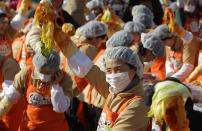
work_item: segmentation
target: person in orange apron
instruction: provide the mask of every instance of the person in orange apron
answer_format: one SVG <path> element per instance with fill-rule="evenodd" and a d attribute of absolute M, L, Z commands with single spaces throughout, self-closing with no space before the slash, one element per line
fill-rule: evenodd
<path fill-rule="evenodd" d="M 0 93 L 1 95 L 0 99 L 2 99 L 3 98 L 5 94 L 5 90 L 9 88 L 12 84 L 14 79 L 14 76 L 18 73 L 20 69 L 18 64 L 12 59 L 11 58 L 0 55 L 0 82 L 1 86 L 0 88 L 1 92 Z M 0 125 L 0 130 L 7 131 L 16 131 L 18 128 L 20 124 L 22 117 L 24 107 L 23 102 L 24 102 L 23 99 L 18 100 L 20 101 L 15 101 L 17 102 L 9 112 L 2 116 L 2 122 Z M 16 121 L 13 121 L 14 120 Z"/>
<path fill-rule="evenodd" d="M 196 65 L 197 64 L 198 54 L 200 47 L 200 40 L 198 37 L 192 36 L 194 35 L 190 32 L 183 30 L 185 29 L 180 29 L 177 25 L 174 27 L 175 32 L 171 32 L 168 30 L 168 26 L 164 25 L 160 25 L 154 30 L 153 34 L 161 38 L 163 42 L 166 47 L 166 75 L 167 77 L 171 76 L 183 81 L 188 77 Z"/>
<path fill-rule="evenodd" d="M 70 104 L 70 98 L 72 97 L 72 93 L 71 89 L 72 83 L 71 79 L 66 73 L 59 70 L 60 59 L 58 54 L 54 51 L 47 57 L 44 56 L 39 52 L 36 53 L 33 58 L 33 63 L 34 67 L 22 69 L 16 76 L 13 86 L 12 86 L 7 90 L 8 92 L 3 98 L 1 102 L 2 107 L 0 108 L 1 116 L 9 110 L 15 100 L 19 99 L 24 94 L 26 102 L 26 108 L 18 131 L 23 131 L 27 130 L 38 131 L 46 130 L 47 129 L 51 131 L 56 131 L 58 130 L 65 131 L 69 130 L 67 123 L 65 119 L 64 113 L 68 108 Z"/>
<path fill-rule="evenodd" d="M 153 63 L 150 66 L 149 70 L 145 72 L 145 79 L 147 82 L 147 78 L 149 80 L 151 76 L 151 81 L 154 79 L 152 79 L 154 76 L 155 80 L 161 80 L 165 79 L 165 51 L 163 43 L 160 38 L 149 33 L 145 35 L 142 42 L 142 46 L 140 50 L 140 54 L 143 56 L 143 60 L 144 62 L 148 62 Z M 153 73 L 151 74 L 146 74 L 148 73 Z M 144 80 L 144 77 L 143 78 Z"/>
<path fill-rule="evenodd" d="M 13 57 L 12 50 L 12 43 L 14 39 L 16 34 L 22 27 L 23 26 L 26 19 L 26 17 L 25 17 L 27 13 L 28 7 L 29 5 L 27 1 L 30 1 L 28 0 L 24 0 L 20 3 L 23 3 L 23 5 L 19 7 L 18 12 L 12 19 L 13 20 L 10 20 L 9 15 L 5 10 L 4 8 L 0 8 L 0 27 L 0 54 L 3 55 L 8 56 L 12 58 Z"/>
<path fill-rule="evenodd" d="M 70 43 L 64 43 L 68 39 L 67 35 L 65 39 L 62 32 L 58 31 L 56 38 L 57 43 L 63 53 L 66 57 L 70 66 L 70 68 L 78 77 L 85 78 L 104 98 L 108 97 L 109 101 L 108 104 L 109 110 L 113 112 L 117 112 L 122 105 L 127 101 L 132 98 L 136 96 L 136 98 L 132 99 L 126 107 L 118 116 L 115 122 L 111 122 L 106 118 L 112 115 L 104 111 L 103 112 L 99 121 L 97 131 L 103 131 L 107 129 L 114 131 L 119 131 L 126 130 L 124 131 L 138 130 L 138 131 L 142 130 L 146 130 L 148 126 L 148 119 L 149 118 L 145 117 L 147 111 L 147 107 L 142 103 L 142 96 L 143 90 L 141 84 L 141 80 L 143 72 L 143 66 L 139 59 L 137 54 L 136 54 L 130 49 L 126 47 L 116 47 L 108 49 L 107 50 L 104 55 L 104 59 L 103 61 L 105 66 L 106 72 L 101 71 L 97 66 L 93 64 L 91 60 L 88 57 L 78 50 L 74 44 Z M 63 38 L 61 41 L 61 37 Z M 82 58 L 82 60 L 78 59 Z"/>

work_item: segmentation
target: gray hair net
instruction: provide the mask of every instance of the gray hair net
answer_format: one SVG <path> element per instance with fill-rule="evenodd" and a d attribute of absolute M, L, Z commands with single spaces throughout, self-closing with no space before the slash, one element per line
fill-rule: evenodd
<path fill-rule="evenodd" d="M 106 59 L 117 59 L 122 60 L 122 61 L 135 67 L 136 67 L 137 75 L 140 77 L 138 78 L 142 78 L 143 72 L 143 65 L 140 60 L 138 55 L 133 51 L 129 48 L 120 46 L 121 47 L 116 47 L 107 49 L 104 55 L 103 61 L 103 65 L 107 66 L 106 65 Z"/>
<path fill-rule="evenodd" d="M 90 10 L 97 8 L 102 8 L 103 4 L 103 2 L 99 0 L 92 0 L 86 3 L 86 7 Z"/>
<path fill-rule="evenodd" d="M 144 5 L 137 5 L 132 8 L 132 13 L 133 17 L 137 15 L 144 14 L 146 14 L 149 15 L 153 20 L 154 16 L 152 12 L 149 8 Z"/>
<path fill-rule="evenodd" d="M 101 36 L 106 34 L 108 30 L 107 25 L 101 22 L 97 21 L 96 21 L 92 20 L 94 21 L 89 21 L 89 22 L 77 29 L 80 34 L 81 35 L 86 37 L 87 38 L 93 38 Z"/>
<path fill-rule="evenodd" d="M 58 53 L 54 51 L 52 51 L 52 53 L 47 57 L 43 56 L 41 52 L 36 52 L 36 53 L 33 58 L 33 64 L 38 71 L 43 67 L 47 67 L 56 71 L 59 70 L 60 61 L 60 57 Z"/>
<path fill-rule="evenodd" d="M 162 40 L 158 37 L 151 34 L 146 34 L 143 39 L 142 43 L 144 48 L 145 48 L 151 51 L 153 55 L 157 57 L 161 57 L 164 56 L 165 50 L 164 44 L 163 44 Z"/>
<path fill-rule="evenodd" d="M 124 46 L 129 46 L 133 40 L 133 37 L 131 33 L 123 30 L 119 31 L 115 33 L 110 37 L 106 43 L 106 46 L 107 48 L 111 47 Z"/>
<path fill-rule="evenodd" d="M 168 38 L 173 36 L 173 33 L 170 32 L 167 25 L 161 25 L 157 27 L 153 32 L 154 35 L 160 37 L 160 39 L 163 39 Z"/>
<path fill-rule="evenodd" d="M 132 33 L 141 33 L 145 31 L 145 26 L 142 24 L 138 22 L 130 21 L 131 22 L 127 22 L 124 27 L 124 30 Z"/>
<path fill-rule="evenodd" d="M 134 22 L 138 22 L 144 25 L 146 29 L 147 28 L 151 28 L 153 23 L 153 18 L 147 14 L 141 14 L 134 16 L 133 19 Z"/>

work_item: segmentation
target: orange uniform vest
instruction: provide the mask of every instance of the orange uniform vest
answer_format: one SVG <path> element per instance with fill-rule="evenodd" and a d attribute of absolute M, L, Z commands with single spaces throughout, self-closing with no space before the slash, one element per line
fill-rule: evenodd
<path fill-rule="evenodd" d="M 153 62 L 151 67 L 150 68 L 150 72 L 155 74 L 158 81 L 159 80 L 164 80 L 165 78 L 165 66 L 166 58 L 164 57 L 159 57 L 161 58 L 156 58 Z"/>
<path fill-rule="evenodd" d="M 12 51 L 12 45 L 10 44 L 12 44 L 10 39 L 5 35 L 4 34 L 5 38 L 6 39 L 0 39 L 0 55 L 5 56 L 9 56 L 7 57 L 13 58 Z"/>
<path fill-rule="evenodd" d="M 5 114 L 2 119 L 4 125 L 5 125 L 4 127 L 0 126 L 0 130 L 3 131 L 17 131 L 17 130 L 19 126 L 21 121 L 24 108 L 24 100 L 22 97 L 17 103 L 16 105 L 15 103 L 8 113 Z M 2 74 L 2 70 L 0 70 L 0 86 L 2 85 L 4 79 Z M 0 64 L 0 69 L 2 68 L 3 64 L 8 58 L 5 58 Z M 1 88 L 2 90 L 2 87 L 0 87 Z"/>
<path fill-rule="evenodd" d="M 97 130 L 100 131 L 108 131 L 113 127 L 115 123 L 117 118 L 118 118 L 122 111 L 124 111 L 127 106 L 133 101 L 137 99 L 142 98 L 141 96 L 134 96 L 131 98 L 125 101 L 118 110 L 119 111 L 113 112 L 111 111 L 108 105 L 111 100 L 112 95 L 110 93 L 108 96 L 102 112 L 101 116 L 99 121 Z"/>
<path fill-rule="evenodd" d="M 33 86 L 33 81 L 34 81 L 31 77 L 31 76 L 33 69 L 31 69 L 29 75 L 28 79 L 27 83 L 28 82 L 25 93 L 26 106 L 26 110 L 24 114 L 23 113 L 23 118 L 20 126 L 19 131 L 46 131 L 44 130 L 53 131 L 69 131 L 68 126 L 64 113 L 58 113 L 54 111 L 53 110 L 50 99 L 51 96 L 50 91 L 50 85 L 46 84 L 44 84 L 38 80 L 37 79 L 38 84 L 42 84 L 41 88 Z M 38 102 L 42 101 L 43 100 L 47 100 L 50 102 L 47 102 L 41 105 L 35 105 L 38 103 L 33 101 L 36 101 L 37 97 L 36 99 L 32 96 L 36 95 L 39 96 L 43 99 L 38 100 Z"/>
<path fill-rule="evenodd" d="M 183 54 L 180 52 L 172 51 L 168 48 L 167 47 L 168 57 L 172 64 L 172 68 L 176 74 L 177 71 L 179 71 L 183 64 Z"/>
<path fill-rule="evenodd" d="M 24 35 L 21 37 L 16 39 L 13 43 L 17 42 L 22 43 L 19 50 L 18 49 L 16 60 L 21 67 L 26 66 L 24 65 L 31 66 L 32 64 L 32 54 L 30 54 L 27 50 L 25 42 L 26 38 L 26 35 Z"/>

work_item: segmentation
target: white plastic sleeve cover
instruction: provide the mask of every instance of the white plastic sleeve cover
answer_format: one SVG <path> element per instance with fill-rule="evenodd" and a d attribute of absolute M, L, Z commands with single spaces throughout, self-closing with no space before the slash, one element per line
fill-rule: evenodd
<path fill-rule="evenodd" d="M 181 81 L 183 81 L 187 78 L 194 68 L 194 65 L 190 64 L 183 64 L 180 70 L 171 76 L 174 77 L 180 80 Z"/>
<path fill-rule="evenodd" d="M 174 71 L 172 67 L 172 63 L 168 60 L 166 60 L 165 67 L 166 65 L 165 69 L 166 67 L 166 77 L 169 77 L 174 74 Z"/>
<path fill-rule="evenodd" d="M 41 50 L 40 46 L 41 48 L 41 29 L 39 28 L 32 28 L 28 33 L 26 37 L 26 39 L 25 43 L 27 47 L 31 47 L 34 52 L 40 51 Z"/>
<path fill-rule="evenodd" d="M 192 41 L 193 37 L 193 34 L 191 32 L 187 31 L 186 32 L 184 36 L 185 37 L 180 38 L 183 40 L 184 44 L 188 44 Z"/>
<path fill-rule="evenodd" d="M 89 57 L 88 57 L 80 51 L 77 51 L 73 56 L 68 59 L 69 68 L 72 70 L 75 75 L 81 78 L 85 77 L 90 70 L 93 66 L 93 64 Z"/>
<path fill-rule="evenodd" d="M 63 113 L 64 112 L 69 108 L 70 104 L 70 98 L 67 96 L 65 96 L 63 91 L 62 87 L 61 87 L 57 84 L 56 84 L 52 86 L 51 91 L 51 100 L 53 108 L 54 111 L 59 113 Z"/>
<path fill-rule="evenodd" d="M 22 16 L 18 14 L 11 20 L 10 24 L 11 26 L 11 27 L 17 31 L 23 28 L 25 22 L 27 18 Z"/>
<path fill-rule="evenodd" d="M 10 101 L 13 103 L 17 103 L 18 100 L 21 96 L 20 92 L 13 86 L 13 81 L 7 80 L 5 80 L 2 84 L 3 89 L 4 93 L 4 97 L 7 97 L 9 100 Z"/>

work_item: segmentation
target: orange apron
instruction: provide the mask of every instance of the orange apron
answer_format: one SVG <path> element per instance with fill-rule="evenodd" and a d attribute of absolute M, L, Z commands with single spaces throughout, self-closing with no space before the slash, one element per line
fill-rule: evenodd
<path fill-rule="evenodd" d="M 19 98 L 21 99 L 15 104 L 13 106 L 8 113 L 5 114 L 2 119 L 3 123 L 1 124 L 4 124 L 4 127 L 0 126 L 0 130 L 5 131 L 17 131 L 18 128 L 20 124 L 24 108 L 24 100 L 23 98 Z M 4 79 L 2 73 L 2 71 L 0 71 L 0 85 L 2 85 Z M 1 62 L 0 67 L 1 69 L 3 64 L 8 58 L 6 58 Z M 0 88 L 2 88 L 1 86 Z"/>
<path fill-rule="evenodd" d="M 165 66 L 166 58 L 164 57 L 159 57 L 161 58 L 156 58 L 153 62 L 151 67 L 150 68 L 150 72 L 155 74 L 158 81 L 159 80 L 164 80 L 165 78 Z"/>
<path fill-rule="evenodd" d="M 168 47 L 167 49 L 168 53 L 168 57 L 172 64 L 172 68 L 173 68 L 175 74 L 178 70 L 179 71 L 183 64 L 183 54 L 179 52 L 171 51 Z"/>
<path fill-rule="evenodd" d="M 25 42 L 26 38 L 26 35 L 23 35 L 23 36 L 15 40 L 13 43 L 18 42 L 23 44 L 21 46 L 17 53 L 16 62 L 17 60 L 18 64 L 20 64 L 21 67 L 27 66 L 31 66 L 32 64 L 32 54 L 28 52 L 26 46 Z"/>
<path fill-rule="evenodd" d="M 31 78 L 32 70 L 31 70 L 29 74 L 28 81 L 29 79 L 28 84 L 26 88 L 25 94 L 26 104 L 26 111 L 24 112 L 22 121 L 20 126 L 19 131 L 46 131 L 44 130 L 53 131 L 68 131 L 69 129 L 64 113 L 58 113 L 54 111 L 53 110 L 53 106 L 52 108 L 50 97 L 51 97 L 50 90 L 50 85 L 48 84 L 43 84 L 40 80 L 36 80 L 35 82 L 37 82 L 37 85 L 41 85 L 42 84 L 41 88 L 38 87 L 38 88 L 33 85 L 34 81 L 34 80 Z"/>
<path fill-rule="evenodd" d="M 112 112 L 109 107 L 108 105 L 112 98 L 111 99 L 112 95 L 110 93 L 108 96 L 102 112 L 98 125 L 97 131 L 110 131 L 110 130 L 114 125 L 116 122 L 116 120 L 124 109 L 128 106 L 128 104 L 136 99 L 143 98 L 140 96 L 135 96 L 131 98 L 130 98 L 124 102 L 118 110 L 117 112 Z"/>

